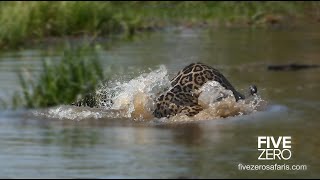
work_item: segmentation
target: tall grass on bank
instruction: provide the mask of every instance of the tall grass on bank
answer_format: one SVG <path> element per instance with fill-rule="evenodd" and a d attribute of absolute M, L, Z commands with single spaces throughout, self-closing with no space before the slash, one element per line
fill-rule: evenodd
<path fill-rule="evenodd" d="M 282 2 L 268 1 L 259 2 L 245 1 L 238 2 L 230 1 L 215 1 L 211 2 L 183 1 L 157 2 L 153 1 L 149 2 L 136 1 L 130 2 L 98 2 L 94 1 L 66 2 L 32 1 L 30 2 L 0 2 L 0 47 L 19 47 L 25 43 L 47 37 L 58 37 L 87 35 L 96 36 L 106 36 L 119 33 L 131 35 L 138 30 L 148 30 L 169 25 L 176 25 L 180 23 L 190 24 L 191 23 L 208 23 L 216 21 L 231 22 L 254 20 L 264 15 L 273 14 L 303 16 L 314 11 L 319 17 L 320 7 L 319 2 L 290 2 L 286 1 Z"/>
<path fill-rule="evenodd" d="M 29 79 L 20 72 L 18 74 L 22 92 L 20 93 L 17 92 L 13 97 L 12 102 L 14 108 L 20 107 L 29 108 L 49 107 L 61 104 L 70 104 L 76 100 L 77 96 L 84 96 L 93 91 L 96 87 L 104 78 L 103 70 L 101 66 L 97 55 L 93 50 L 86 48 L 81 48 L 74 50 L 71 49 L 66 51 L 60 61 L 51 61 L 45 60 L 42 65 L 43 71 L 38 77 Z"/>
<path fill-rule="evenodd" d="M 128 8 L 120 8 L 123 6 L 114 2 L 90 2 L 86 1 L 76 2 L 64 2 L 32 1 L 30 2 L 0 2 L 0 47 L 18 47 L 27 42 L 47 37 L 58 37 L 87 35 L 94 36 L 104 36 L 117 33 L 133 32 L 133 28 L 139 26 L 138 16 L 135 16 L 126 10 Z"/>

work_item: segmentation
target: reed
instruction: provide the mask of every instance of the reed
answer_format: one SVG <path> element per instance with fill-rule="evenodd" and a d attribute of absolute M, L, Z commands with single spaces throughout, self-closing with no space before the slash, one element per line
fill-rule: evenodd
<path fill-rule="evenodd" d="M 247 1 L 237 2 L 222 1 L 218 2 L 200 2 L 192 1 L 182 2 L 178 1 L 162 2 L 142 2 L 138 1 L 130 2 L 90 2 L 86 1 L 74 2 L 64 2 L 32 1 L 30 2 L 0 2 L 0 47 L 19 47 L 31 41 L 47 37 L 58 37 L 87 35 L 98 36 L 108 36 L 114 34 L 132 35 L 139 31 L 148 30 L 171 25 L 221 22 L 221 24 L 230 23 L 241 21 L 249 21 L 256 22 L 256 20 L 265 15 L 275 14 L 295 16 L 305 16 L 313 11 L 318 17 L 320 13 L 320 2 L 276 2 L 272 1 L 256 2 Z"/>
<path fill-rule="evenodd" d="M 16 92 L 12 100 L 13 107 L 35 108 L 44 107 L 48 107 L 63 104 L 70 104 L 75 101 L 78 96 L 84 96 L 93 91 L 96 87 L 104 78 L 103 70 L 100 64 L 99 58 L 94 50 L 87 48 L 80 48 L 76 49 L 69 49 L 65 51 L 60 61 L 52 60 L 44 60 L 42 66 L 43 71 L 39 75 L 28 78 L 21 72 L 18 73 L 21 92 Z"/>

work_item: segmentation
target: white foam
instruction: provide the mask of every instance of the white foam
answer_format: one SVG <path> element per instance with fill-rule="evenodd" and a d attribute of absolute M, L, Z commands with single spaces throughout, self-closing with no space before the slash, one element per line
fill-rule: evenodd
<path fill-rule="evenodd" d="M 145 73 L 133 79 L 128 82 L 117 82 L 115 86 L 110 88 L 105 86 L 103 86 L 97 90 L 96 94 L 103 94 L 106 98 L 109 103 L 108 105 L 103 104 L 104 98 L 100 100 L 100 104 L 102 104 L 101 108 L 107 109 L 118 110 L 123 110 L 127 112 L 125 117 L 129 118 L 132 117 L 132 113 L 136 110 L 140 108 L 150 111 L 153 109 L 153 99 L 160 90 L 164 90 L 170 86 L 170 82 L 168 76 L 167 70 L 163 64 L 160 68 L 150 72 L 151 73 Z M 138 103 L 141 104 L 143 103 L 144 107 L 135 107 L 136 101 L 143 101 Z"/>
<path fill-rule="evenodd" d="M 166 67 L 162 65 L 159 68 L 148 73 L 144 73 L 137 77 L 125 82 L 117 81 L 109 82 L 100 86 L 96 91 L 99 104 L 98 108 L 62 106 L 51 108 L 45 113 L 34 113 L 40 115 L 45 115 L 51 118 L 64 119 L 79 120 L 89 118 L 128 118 L 136 120 L 146 120 L 155 119 L 152 115 L 154 108 L 154 101 L 158 95 L 170 87 L 170 83 Z M 187 121 L 204 120 L 228 117 L 231 116 L 239 116 L 257 111 L 260 105 L 263 100 L 258 96 L 254 96 L 247 100 L 240 100 L 236 102 L 232 92 L 233 91 L 227 90 L 215 81 L 209 81 L 200 88 L 199 104 L 203 106 L 204 110 L 192 117 L 190 117 L 183 115 L 177 115 L 166 120 L 174 122 L 177 121 Z"/>

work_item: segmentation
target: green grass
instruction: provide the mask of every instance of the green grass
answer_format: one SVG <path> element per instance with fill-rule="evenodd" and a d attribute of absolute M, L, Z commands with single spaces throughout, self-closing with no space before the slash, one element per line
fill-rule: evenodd
<path fill-rule="evenodd" d="M 319 16 L 320 9 L 319 2 L 232 2 L 227 1 L 223 2 L 173 2 L 141 2 L 137 1 L 131 2 L 89 2 L 85 1 L 77 2 L 40 2 L 36 1 L 34 2 L 0 2 L 0 47 L 20 47 L 29 42 L 48 37 L 83 36 L 81 35 L 100 36 L 108 36 L 116 34 L 132 35 L 141 30 L 147 30 L 172 25 L 206 23 L 219 22 L 222 24 L 228 23 L 252 21 L 255 22 L 265 15 L 275 14 L 297 16 L 305 16 L 306 12 L 315 14 Z"/>
<path fill-rule="evenodd" d="M 218 24 L 219 25 L 243 23 L 249 25 L 257 25 L 265 23 L 268 16 L 276 16 L 301 17 L 312 16 L 320 19 L 320 2 L 234 2 L 230 1 L 208 2 L 182 2 L 178 1 L 164 2 L 92 2 L 85 1 L 77 2 L 57 2 L 35 1 L 33 2 L 0 2 L 0 48 L 15 48 L 22 47 L 29 43 L 50 37 L 56 37 L 60 38 L 89 36 L 93 37 L 109 37 L 115 35 L 122 35 L 131 37 L 137 32 L 157 29 L 164 27 L 181 25 L 185 26 Z M 24 107 L 29 108 L 48 107 L 63 104 L 70 104 L 76 100 L 78 96 L 95 99 L 88 96 L 105 77 L 99 63 L 99 59 L 90 48 L 82 48 L 78 49 L 68 49 L 62 57 L 61 61 L 43 60 L 43 72 L 35 78 L 28 79 L 23 73 L 19 73 L 19 80 L 21 87 L 21 92 L 16 92 L 12 100 L 13 107 Z M 1 100 L 1 104 L 6 104 Z"/>
<path fill-rule="evenodd" d="M 42 66 L 43 70 L 41 74 L 35 78 L 28 79 L 23 73 L 19 72 L 19 80 L 22 91 L 20 92 L 16 92 L 12 100 L 12 104 L 14 108 L 20 107 L 31 108 L 48 107 L 63 104 L 70 104 L 76 100 L 78 96 L 84 96 L 93 91 L 96 87 L 104 78 L 103 70 L 100 64 L 98 57 L 95 52 L 95 51 L 89 48 L 81 48 L 77 49 L 70 49 L 64 52 L 61 61 L 44 60 Z"/>

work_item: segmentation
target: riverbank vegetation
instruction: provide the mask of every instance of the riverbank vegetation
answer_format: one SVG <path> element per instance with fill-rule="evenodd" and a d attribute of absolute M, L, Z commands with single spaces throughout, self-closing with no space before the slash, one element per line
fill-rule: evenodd
<path fill-rule="evenodd" d="M 61 60 L 57 61 L 48 59 L 43 61 L 42 67 L 43 71 L 38 75 L 31 74 L 28 72 L 18 72 L 19 80 L 21 91 L 15 93 L 12 100 L 12 107 L 17 108 L 21 107 L 28 108 L 48 107 L 63 104 L 70 104 L 75 101 L 78 97 L 82 97 L 95 90 L 96 86 L 105 79 L 102 67 L 100 64 L 95 48 L 83 47 L 82 48 L 72 49 L 67 49 L 62 56 Z"/>
<path fill-rule="evenodd" d="M 231 26 L 235 25 L 248 26 L 273 25 L 283 21 L 291 21 L 295 19 L 313 17 L 318 24 L 320 20 L 320 2 L 314 2 L 235 2 L 198 2 L 194 1 L 182 2 L 178 1 L 162 2 L 144 2 L 140 1 L 126 2 L 90 2 L 86 1 L 72 2 L 62 2 L 35 1 L 33 2 L 0 2 L 0 48 L 18 48 L 43 41 L 50 38 L 60 39 L 89 37 L 93 39 L 100 37 L 109 38 L 115 36 L 131 37 L 139 32 L 152 31 L 174 26 L 212 28 L 218 26 Z M 93 91 L 100 82 L 105 79 L 100 61 L 94 50 L 86 48 L 68 48 L 59 60 L 43 60 L 42 67 L 43 71 L 39 74 L 27 76 L 25 72 L 18 73 L 21 91 L 15 93 L 11 103 L 13 107 L 37 108 L 53 106 L 61 104 L 71 104 L 79 97 L 83 97 Z"/>
<path fill-rule="evenodd" d="M 124 2 L 88 2 L 84 1 L 76 2 L 57 2 L 35 1 L 33 2 L 0 2 L 0 48 L 16 48 L 32 42 L 36 42 L 44 38 L 53 37 L 63 38 L 67 36 L 79 37 L 86 35 L 94 37 L 103 36 L 109 36 L 115 34 L 119 34 L 131 36 L 139 31 L 153 30 L 164 27 L 182 25 L 186 26 L 201 25 L 227 25 L 240 23 L 241 24 L 252 25 L 270 23 L 277 23 L 284 16 L 289 17 L 316 16 L 320 16 L 320 2 L 249 2 L 232 2 L 227 1 L 223 2 L 200 2 L 194 1 L 182 2 L 178 1 L 164 2 L 146 2 L 142 1 Z"/>

